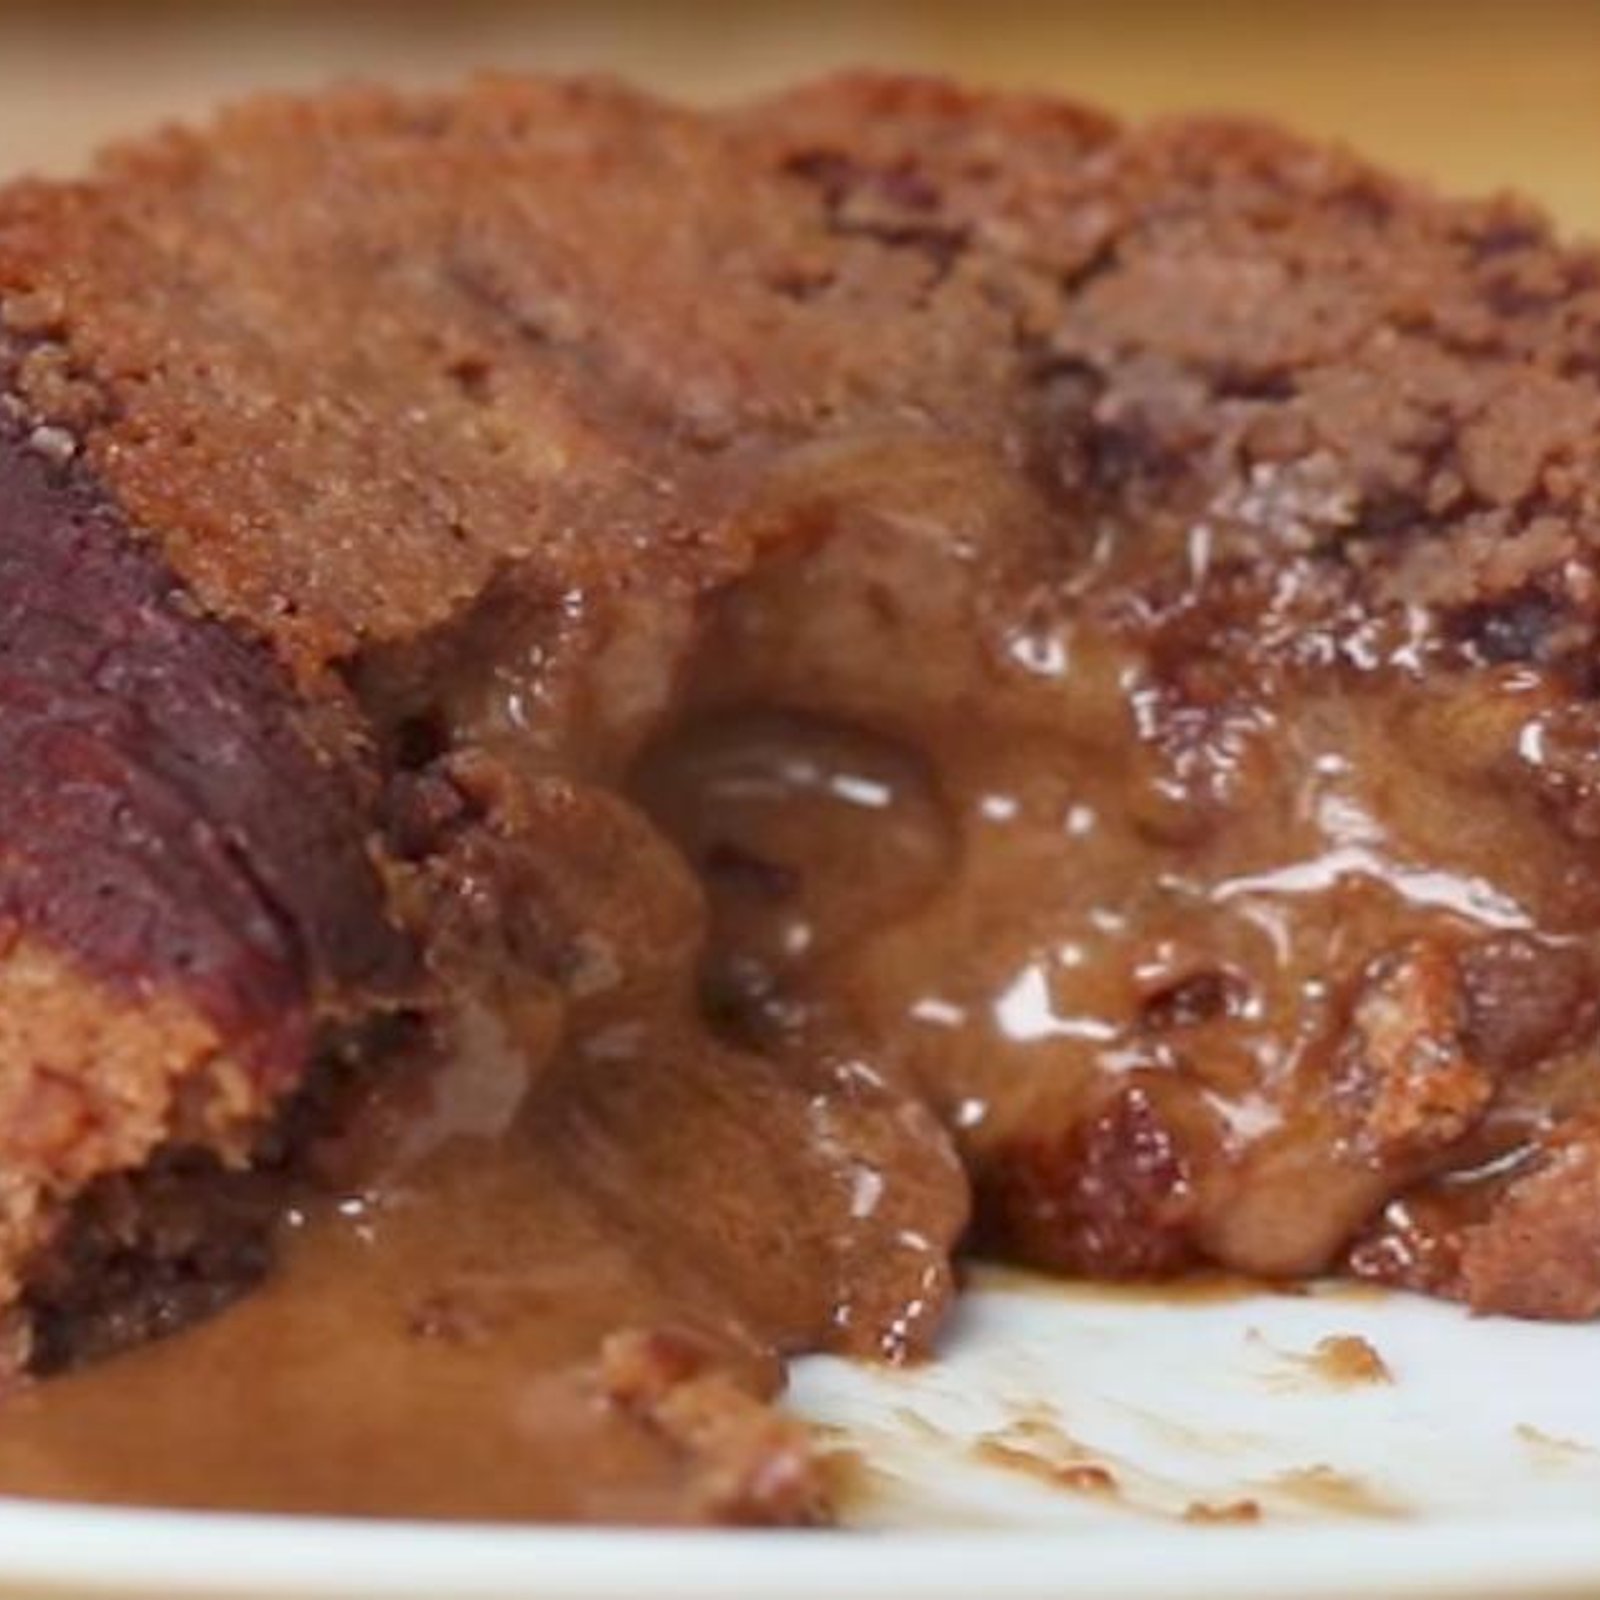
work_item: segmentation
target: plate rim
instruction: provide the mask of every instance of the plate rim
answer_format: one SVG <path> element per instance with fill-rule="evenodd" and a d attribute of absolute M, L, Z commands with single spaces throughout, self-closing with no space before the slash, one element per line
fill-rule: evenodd
<path fill-rule="evenodd" d="M 1037 1532 L 656 1531 L 511 1526 L 94 1507 L 0 1498 L 0 1592 L 222 1600 L 436 1600 L 447 1593 L 454 1600 L 749 1600 L 756 1585 L 763 1600 L 891 1600 L 1033 1599 L 1090 1592 L 1100 1600 L 1154 1600 L 1180 1592 L 1187 1597 L 1333 1599 L 1359 1592 L 1408 1597 L 1600 1595 L 1600 1517 L 1566 1516 L 1500 1522 L 1432 1517 L 1409 1523 L 1219 1527 L 1152 1526 Z"/>

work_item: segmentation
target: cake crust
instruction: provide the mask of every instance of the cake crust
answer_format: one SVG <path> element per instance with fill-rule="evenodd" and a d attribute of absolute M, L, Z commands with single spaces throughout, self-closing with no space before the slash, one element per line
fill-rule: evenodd
<path fill-rule="evenodd" d="M 0 1299 L 15 1299 L 33 1259 L 52 1244 L 74 1197 L 101 1176 L 135 1171 L 158 1152 L 189 1146 L 241 1164 L 284 1095 L 299 1085 L 321 1029 L 402 998 L 410 955 L 388 914 L 351 773 L 332 770 L 313 750 L 283 677 L 258 647 L 196 614 L 186 593 L 47 426 L 23 426 L 13 399 L 0 422 L 0 859 L 0 967 L 4 1198 L 0 1206 Z"/>

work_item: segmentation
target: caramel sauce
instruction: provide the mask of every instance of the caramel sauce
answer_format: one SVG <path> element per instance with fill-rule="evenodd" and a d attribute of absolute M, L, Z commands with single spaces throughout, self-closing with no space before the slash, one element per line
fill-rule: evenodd
<path fill-rule="evenodd" d="M 1283 1503 L 1289 1507 L 1319 1513 L 1388 1520 L 1407 1516 L 1411 1509 L 1360 1479 L 1322 1463 L 1275 1474 L 1259 1487 L 1270 1503 Z"/>
<path fill-rule="evenodd" d="M 982 1463 L 1026 1476 L 1047 1487 L 1077 1493 L 1100 1495 L 1117 1495 L 1119 1486 L 1114 1470 L 1096 1462 L 1063 1462 L 1054 1460 L 1034 1449 L 1018 1445 L 1002 1434 L 981 1438 L 973 1449 L 974 1458 Z"/>
<path fill-rule="evenodd" d="M 1109 1276 L 1162 1276 L 1206 1262 L 1269 1280 L 1334 1268 L 1352 1235 L 1397 1191 L 1437 1174 L 1457 1191 L 1432 1203 L 1464 1217 L 1474 1185 L 1492 1191 L 1551 1116 L 1592 1102 L 1591 1077 L 1551 1047 L 1583 1018 L 1569 996 L 1593 980 L 1598 879 L 1554 845 L 1536 788 L 1554 686 L 1531 667 L 1462 672 L 1416 616 L 1294 633 L 1294 562 L 1245 641 L 1221 646 L 1203 551 L 1173 591 L 1175 560 L 1109 533 L 1046 588 L 1047 560 L 1003 513 L 969 514 L 977 489 L 948 487 L 942 539 L 931 539 L 898 499 L 931 492 L 911 471 L 909 485 L 834 508 L 837 538 L 750 581 L 724 603 L 688 687 L 686 726 L 647 755 L 637 783 L 647 806 L 701 871 L 713 909 L 706 989 L 739 1035 L 801 1057 L 818 1037 L 855 1036 L 875 1058 L 899 1062 L 956 1132 L 978 1187 L 983 1240 L 1039 1264 Z M 1296 656 L 1318 665 L 1314 691 L 1297 676 Z"/>
<path fill-rule="evenodd" d="M 1185 1522 L 1198 1525 L 1234 1525 L 1259 1523 L 1262 1519 L 1262 1509 L 1258 1501 L 1248 1499 L 1217 1503 L 1196 1501 L 1186 1507 L 1182 1518 Z"/>
<path fill-rule="evenodd" d="M 1302 1286 L 1202 1269 L 1159 1280 L 1137 1280 L 1118 1282 L 1083 1281 L 987 1262 L 970 1264 L 963 1281 L 980 1289 L 1057 1301 L 1065 1304 L 1080 1303 L 1087 1307 L 1105 1303 L 1177 1308 L 1242 1302 L 1266 1294 L 1292 1298 L 1307 1293 Z"/>
<path fill-rule="evenodd" d="M 1596 1453 L 1596 1447 L 1592 1444 L 1550 1433 L 1529 1424 L 1521 1423 L 1513 1428 L 1514 1435 L 1528 1450 L 1531 1456 L 1541 1465 L 1555 1467 L 1569 1467 Z"/>
<path fill-rule="evenodd" d="M 873 1236 L 858 1172 L 839 1152 L 852 1146 L 845 1105 L 834 1149 L 818 1134 L 819 1094 L 732 1080 L 731 1058 L 706 1063 L 703 1045 L 686 1039 L 684 1055 L 650 1054 L 669 1084 L 657 1094 L 536 1088 L 500 1128 L 460 1129 L 467 1088 L 434 1082 L 438 1124 L 420 1140 L 418 1106 L 368 1109 L 367 1140 L 362 1185 L 331 1197 L 308 1197 L 285 1218 L 281 1264 L 263 1289 L 208 1323 L 9 1397 L 0 1434 L 0 1491 L 108 1502 L 365 1515 L 670 1522 L 819 1515 L 827 1488 L 801 1431 L 762 1407 L 781 1385 L 778 1351 L 851 1341 L 842 1330 L 856 1318 L 880 1332 L 914 1315 L 919 1284 L 931 1317 L 944 1296 L 942 1259 L 933 1242 Z M 674 1375 L 642 1405 L 615 1369 L 617 1336 L 632 1333 L 686 1351 L 716 1424 L 677 1426 Z M 850 1234 L 872 1263 L 835 1258 L 825 1229 Z M 766 1503 L 775 1469 L 793 1475 L 798 1503 Z M 787 1220 L 794 1191 L 816 1195 L 815 1214 Z M 820 1186 L 835 1185 L 846 1220 L 828 1217 Z M 871 1088 L 853 1086 L 850 1100 L 874 1115 Z M 876 1189 L 893 1189 L 893 1172 L 873 1176 Z M 744 1123 L 752 1098 L 764 1114 Z"/>
<path fill-rule="evenodd" d="M 150 1503 L 189 1508 L 492 1518 L 683 1520 L 705 1512 L 673 1444 L 611 1407 L 584 1365 L 600 1337 L 661 1307 L 664 1291 L 581 1213 L 574 1217 L 534 1191 L 497 1193 L 465 1150 L 418 1183 L 374 1205 L 355 1198 L 297 1217 L 280 1271 L 261 1291 L 212 1322 L 12 1397 L 0 1435 L 0 1483 L 7 1492 L 110 1503 Z M 483 1235 L 450 1227 L 450 1219 L 485 1204 Z"/>

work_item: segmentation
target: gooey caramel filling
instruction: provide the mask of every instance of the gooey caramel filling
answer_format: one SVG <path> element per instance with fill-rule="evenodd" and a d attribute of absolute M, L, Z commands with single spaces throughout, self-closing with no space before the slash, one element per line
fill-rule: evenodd
<path fill-rule="evenodd" d="M 841 1032 L 918 1083 L 956 1133 L 978 1191 L 980 1238 L 1049 1268 L 1112 1275 L 1164 1273 L 1204 1261 L 1275 1278 L 1348 1267 L 1515 1312 L 1579 1314 L 1594 1307 L 1593 1244 L 1538 1227 L 1509 1253 L 1471 1232 L 1528 1170 L 1572 1160 L 1592 1105 L 1596 876 L 1560 808 L 1572 785 L 1572 707 L 1555 673 L 1465 657 L 1419 613 L 1297 618 L 1315 564 L 1279 557 L 1264 581 L 1210 568 L 1203 525 L 1165 549 L 1143 529 L 1101 524 L 1078 552 L 1044 550 L 1003 518 L 963 517 L 979 468 L 902 464 L 898 490 L 837 505 L 821 542 L 726 600 L 690 681 L 686 725 L 646 757 L 637 782 L 645 803 L 698 867 L 713 909 L 705 993 L 733 1033 L 797 1058 Z"/>

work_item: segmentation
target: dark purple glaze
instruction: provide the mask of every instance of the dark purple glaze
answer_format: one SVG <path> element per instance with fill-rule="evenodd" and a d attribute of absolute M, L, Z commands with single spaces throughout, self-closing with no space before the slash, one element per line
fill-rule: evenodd
<path fill-rule="evenodd" d="M 179 583 L 81 468 L 58 466 L 12 423 L 0 419 L 0 924 L 31 930 L 102 979 L 124 987 L 180 986 L 261 1071 L 275 1079 L 297 1070 L 305 1055 L 313 995 L 329 988 L 366 992 L 393 989 L 406 969 L 406 947 L 386 919 L 380 882 L 364 848 L 366 825 L 346 776 L 320 761 L 295 724 L 295 703 L 285 678 L 263 649 L 186 605 Z"/>

